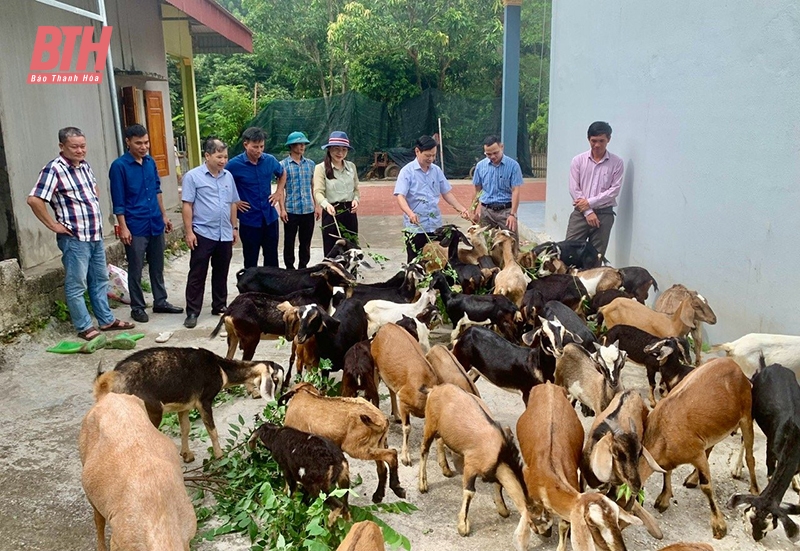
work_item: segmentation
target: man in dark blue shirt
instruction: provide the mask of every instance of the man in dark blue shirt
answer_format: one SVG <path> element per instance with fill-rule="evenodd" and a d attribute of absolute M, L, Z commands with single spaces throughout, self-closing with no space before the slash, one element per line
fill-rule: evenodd
<path fill-rule="evenodd" d="M 278 266 L 279 217 L 285 222 L 289 219 L 285 207 L 284 193 L 286 181 L 286 174 L 282 166 L 274 156 L 264 153 L 265 134 L 260 128 L 250 127 L 243 132 L 242 138 L 245 151 L 230 160 L 226 168 L 233 176 L 240 199 L 239 206 L 239 235 L 242 245 L 245 268 L 257 266 L 260 252 L 263 251 L 265 266 Z M 275 194 L 271 191 L 273 178 L 277 179 L 277 188 Z"/>
<path fill-rule="evenodd" d="M 157 313 L 182 313 L 183 309 L 169 304 L 163 277 L 164 255 L 164 233 L 172 231 L 172 224 L 165 211 L 156 163 L 149 154 L 149 137 L 145 126 L 136 124 L 126 128 L 125 137 L 128 152 L 113 162 L 109 171 L 110 187 L 114 213 L 117 218 L 120 231 L 120 238 L 125 247 L 128 264 L 128 284 L 131 297 L 131 316 L 135 321 L 143 323 L 149 321 L 145 308 L 145 303 L 141 282 L 144 259 L 148 261 L 150 281 L 154 300 L 153 311 Z"/>

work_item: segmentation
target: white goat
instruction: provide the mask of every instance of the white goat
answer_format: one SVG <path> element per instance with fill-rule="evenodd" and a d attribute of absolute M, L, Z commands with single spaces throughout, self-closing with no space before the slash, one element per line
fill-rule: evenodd
<path fill-rule="evenodd" d="M 430 288 L 422 292 L 417 302 L 406 304 L 399 303 L 377 299 L 368 301 L 363 307 L 368 317 L 368 337 L 372 337 L 378 330 L 382 326 L 388 323 L 394 323 L 400 320 L 404 314 L 413 319 L 424 310 L 427 306 L 436 302 L 436 291 Z"/>
<path fill-rule="evenodd" d="M 723 351 L 738 364 L 748 378 L 752 376 L 759 366 L 759 355 L 763 354 L 766 365 L 777 363 L 793 371 L 798 381 L 800 382 L 800 336 L 770 334 L 750 333 L 732 342 L 715 345 L 711 347 L 711 352 Z"/>

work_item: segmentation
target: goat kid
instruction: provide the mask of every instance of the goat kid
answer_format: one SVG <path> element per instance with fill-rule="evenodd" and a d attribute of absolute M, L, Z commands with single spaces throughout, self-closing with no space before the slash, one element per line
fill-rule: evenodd
<path fill-rule="evenodd" d="M 169 549 L 189 551 L 189 544 L 196 531 L 196 515 L 184 485 L 182 469 L 172 441 L 151 425 L 143 400 L 135 396 L 116 394 L 109 394 L 100 397 L 82 420 L 79 438 L 79 449 L 82 466 L 82 483 L 86 496 L 93 508 L 98 551 L 106 551 L 105 534 L 106 522 L 111 526 L 110 549 L 141 550 Z"/>
<path fill-rule="evenodd" d="M 253 432 L 247 444 L 252 452 L 255 448 L 256 442 L 260 441 L 271 453 L 283 472 L 288 488 L 289 496 L 293 495 L 299 482 L 310 497 L 315 498 L 321 493 L 328 493 L 335 488 L 350 489 L 350 484 L 348 463 L 339 447 L 329 439 L 288 427 L 282 427 L 269 423 L 264 423 Z M 328 519 L 330 527 L 340 515 L 349 520 L 348 493 L 342 499 L 332 496 L 327 497 L 326 502 L 332 509 Z"/>
<path fill-rule="evenodd" d="M 353 345 L 345 355 L 342 379 L 342 397 L 356 397 L 359 390 L 363 391 L 365 398 L 375 406 L 379 407 L 378 383 L 376 369 L 370 350 L 370 341 L 366 340 Z"/>
<path fill-rule="evenodd" d="M 209 435 L 215 458 L 223 457 L 212 413 L 212 404 L 217 394 L 224 388 L 241 384 L 259 388 L 261 397 L 268 401 L 274 400 L 274 393 L 283 383 L 283 368 L 273 362 L 251 362 L 224 359 L 205 349 L 169 347 L 157 347 L 139 351 L 118 362 L 113 370 L 98 374 L 94 384 L 94 393 L 96 400 L 109 393 L 134 394 L 143 400 L 151 422 L 158 429 L 164 413 L 177 412 L 181 431 L 181 455 L 186 463 L 193 461 L 194 455 L 188 447 L 189 412 L 194 409 L 198 410 Z"/>

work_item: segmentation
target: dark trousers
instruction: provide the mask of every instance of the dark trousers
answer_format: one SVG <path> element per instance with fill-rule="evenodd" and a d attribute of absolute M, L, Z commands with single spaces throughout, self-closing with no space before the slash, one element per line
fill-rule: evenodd
<path fill-rule="evenodd" d="M 577 210 L 573 210 L 570 216 L 565 240 L 578 240 L 583 241 L 588 240 L 597 250 L 600 254 L 605 255 L 606 250 L 609 242 L 611 230 L 614 223 L 615 214 L 612 207 L 600 209 L 594 209 L 594 212 L 597 216 L 600 222 L 600 228 L 591 227 L 586 220 L 585 216 Z"/>
<path fill-rule="evenodd" d="M 254 267 L 258 265 L 259 255 L 263 250 L 264 260 L 264 266 L 269 266 L 278 267 L 279 220 L 277 220 L 269 224 L 264 224 L 258 227 L 240 224 L 239 232 L 239 236 L 241 240 L 244 260 L 244 268 Z"/>
<path fill-rule="evenodd" d="M 283 256 L 285 268 L 290 269 L 294 269 L 294 263 L 295 259 L 294 252 L 295 237 L 299 234 L 298 268 L 302 269 L 307 267 L 310 259 L 310 250 L 314 227 L 314 212 L 306 214 L 288 214 L 288 220 L 284 225 L 284 241 Z"/>
<path fill-rule="evenodd" d="M 164 233 L 156 236 L 132 236 L 132 241 L 130 245 L 124 245 L 128 264 L 128 283 L 131 299 L 131 310 L 143 310 L 145 306 L 145 301 L 141 284 L 143 265 L 146 258 L 149 269 L 149 277 L 155 306 L 163 306 L 167 301 L 167 293 L 163 278 L 164 256 Z"/>
<path fill-rule="evenodd" d="M 217 241 L 195 234 L 198 242 L 196 247 L 191 252 L 189 273 L 187 278 L 186 291 L 186 314 L 199 315 L 202 309 L 205 286 L 210 260 L 212 271 L 211 281 L 212 289 L 212 310 L 222 311 L 227 306 L 227 281 L 233 246 L 232 241 Z"/>
<path fill-rule="evenodd" d="M 340 235 L 358 244 L 358 219 L 355 213 L 350 212 L 351 202 L 342 202 L 333 204 L 336 209 L 336 220 L 323 209 L 321 221 L 323 244 L 323 252 L 326 258 Z M 337 221 L 339 226 L 337 232 Z"/>
<path fill-rule="evenodd" d="M 414 234 L 406 233 L 407 262 L 410 263 L 414 261 L 427 243 L 433 240 L 434 234 L 427 234 L 423 232 Z"/>

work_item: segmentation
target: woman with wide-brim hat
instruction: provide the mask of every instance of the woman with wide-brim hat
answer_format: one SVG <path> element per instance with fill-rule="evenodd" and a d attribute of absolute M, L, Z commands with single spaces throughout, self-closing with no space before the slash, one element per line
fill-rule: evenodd
<path fill-rule="evenodd" d="M 347 153 L 352 150 L 347 134 L 342 131 L 332 131 L 326 144 L 322 146 L 326 153 L 323 163 L 315 167 L 313 182 L 314 199 L 322 209 L 322 221 L 323 253 L 327 256 L 340 236 L 358 243 L 358 221 L 356 212 L 359 204 L 359 180 L 355 164 L 346 160 Z"/>

